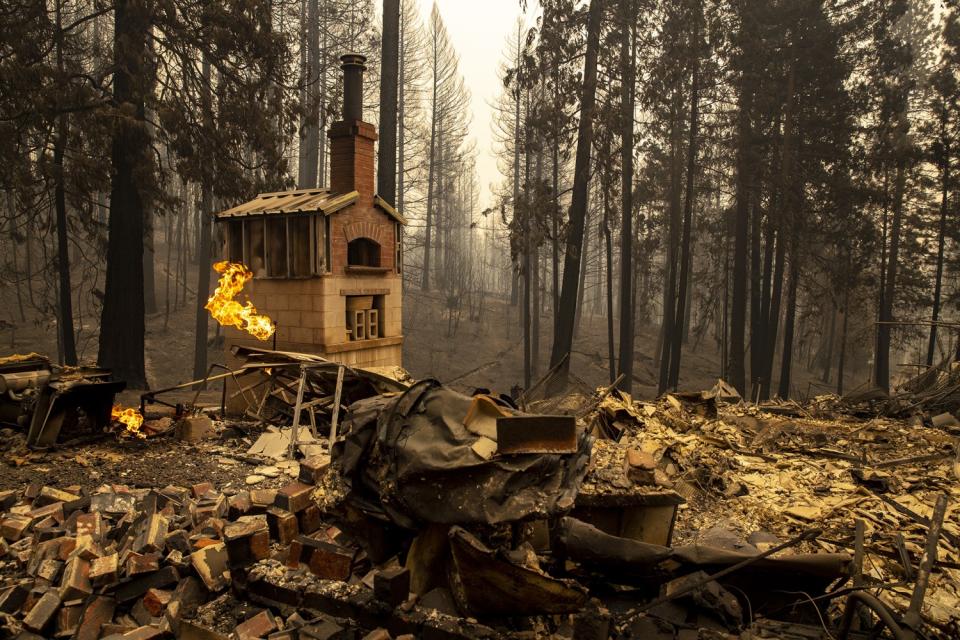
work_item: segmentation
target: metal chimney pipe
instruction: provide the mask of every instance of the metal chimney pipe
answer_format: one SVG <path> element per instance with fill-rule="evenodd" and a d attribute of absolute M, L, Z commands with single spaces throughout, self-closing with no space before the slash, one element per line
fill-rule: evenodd
<path fill-rule="evenodd" d="M 362 111 L 363 89 L 363 75 L 366 59 L 363 55 L 356 53 L 348 53 L 341 56 L 342 69 L 344 74 L 344 90 L 342 117 L 345 122 L 362 121 L 363 117 Z"/>

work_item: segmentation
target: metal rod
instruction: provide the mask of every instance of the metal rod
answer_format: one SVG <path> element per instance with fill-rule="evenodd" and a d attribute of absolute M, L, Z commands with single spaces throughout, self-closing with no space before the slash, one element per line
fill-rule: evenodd
<path fill-rule="evenodd" d="M 291 460 L 295 459 L 295 452 L 298 442 L 298 434 L 302 401 L 307 374 L 307 370 L 306 366 L 301 366 L 301 374 L 299 382 L 296 403 L 294 409 L 294 413 L 289 452 L 289 456 Z"/>
<path fill-rule="evenodd" d="M 877 616 L 889 629 L 896 640 L 911 640 L 914 636 L 900 626 L 886 605 L 877 598 L 866 592 L 858 591 L 848 596 L 840 628 L 837 636 L 839 640 L 847 640 L 858 604 L 862 605 L 874 612 Z"/>
<path fill-rule="evenodd" d="M 853 564 L 853 587 L 862 587 L 864 582 L 863 577 L 863 565 L 865 537 L 865 521 L 859 518 L 855 520 L 855 550 Z"/>
<path fill-rule="evenodd" d="M 337 435 L 337 429 L 339 416 L 341 397 L 343 382 L 345 368 L 342 365 L 338 370 L 336 386 L 335 390 L 333 408 L 329 438 L 328 451 L 331 451 Z"/>
<path fill-rule="evenodd" d="M 675 592 L 661 596 L 640 607 L 638 613 L 644 612 L 656 606 L 673 600 L 687 594 L 705 584 L 722 578 L 743 568 L 802 542 L 818 537 L 823 531 L 818 528 L 812 528 L 783 543 L 754 556 L 745 559 L 731 566 L 692 582 Z"/>

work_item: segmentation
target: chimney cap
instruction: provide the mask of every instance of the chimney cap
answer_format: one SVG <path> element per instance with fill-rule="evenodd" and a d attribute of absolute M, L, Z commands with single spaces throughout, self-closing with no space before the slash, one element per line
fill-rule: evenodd
<path fill-rule="evenodd" d="M 362 54 L 354 52 L 350 52 L 342 55 L 340 58 L 342 65 L 345 69 L 348 66 L 358 66 L 362 69 L 365 69 L 366 56 Z"/>

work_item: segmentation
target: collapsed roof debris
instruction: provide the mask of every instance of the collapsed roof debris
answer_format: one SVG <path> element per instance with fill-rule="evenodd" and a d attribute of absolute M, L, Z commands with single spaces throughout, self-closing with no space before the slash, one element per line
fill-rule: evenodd
<path fill-rule="evenodd" d="M 669 394 L 656 403 L 637 402 L 610 386 L 591 395 L 529 402 L 522 411 L 506 396 L 464 395 L 437 383 L 347 367 L 305 354 L 247 349 L 240 369 L 220 374 L 223 379 L 245 376 L 235 395 L 246 405 L 245 418 L 211 421 L 197 401 L 176 406 L 174 419 L 149 416 L 143 427 L 153 438 L 132 442 L 143 451 L 175 435 L 198 456 L 229 461 L 230 481 L 162 486 L 35 484 L 0 493 L 0 617 L 6 633 L 24 638 L 383 638 L 412 636 L 446 638 L 551 637 L 592 638 L 854 638 L 878 621 L 896 637 L 956 638 L 960 625 L 960 526 L 957 445 L 949 430 L 887 418 L 829 414 L 825 398 L 808 405 L 746 405 L 722 382 L 708 392 Z M 144 400 L 164 404 L 162 391 Z"/>

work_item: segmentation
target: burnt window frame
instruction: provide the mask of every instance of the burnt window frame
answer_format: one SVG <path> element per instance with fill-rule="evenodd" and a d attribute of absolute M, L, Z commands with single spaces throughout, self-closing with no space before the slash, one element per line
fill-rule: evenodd
<path fill-rule="evenodd" d="M 261 236 L 264 274 L 254 273 L 254 279 L 302 279 L 321 276 L 330 273 L 330 229 L 329 216 L 322 213 L 307 213 L 263 215 L 224 220 L 223 258 L 230 261 L 237 261 L 232 252 L 235 240 L 234 235 L 238 227 L 240 231 L 241 256 L 239 261 L 252 270 L 253 251 L 250 245 L 251 238 L 250 225 L 261 225 Z M 293 275 L 294 258 L 292 252 L 290 219 L 305 219 L 309 221 L 308 237 L 309 265 L 309 274 Z M 283 224 L 285 260 L 285 273 L 272 273 L 270 267 L 270 244 L 267 240 L 270 226 L 279 222 Z M 322 254 L 317 250 L 323 248 Z"/>

